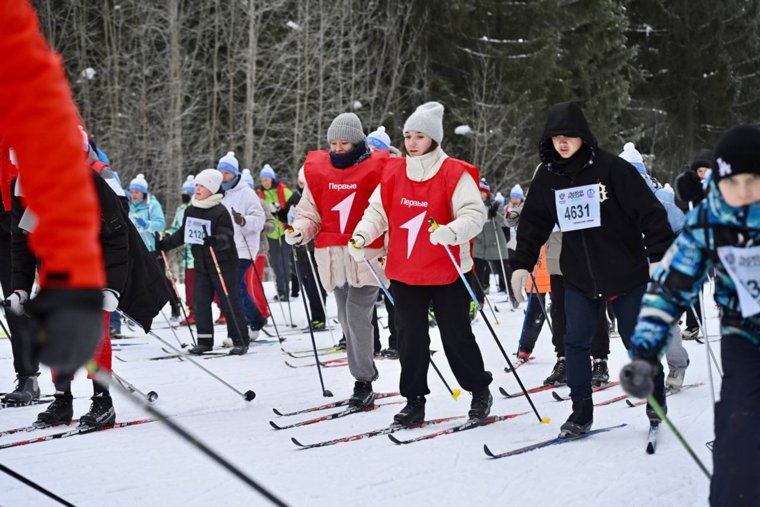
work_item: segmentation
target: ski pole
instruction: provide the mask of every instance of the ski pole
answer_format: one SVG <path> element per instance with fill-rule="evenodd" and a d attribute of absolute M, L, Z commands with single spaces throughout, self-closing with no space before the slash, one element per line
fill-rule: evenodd
<path fill-rule="evenodd" d="M 325 388 L 321 368 L 321 363 L 318 354 L 314 334 L 311 318 L 305 297 L 302 297 L 303 304 L 307 320 L 307 324 L 309 329 L 314 355 L 322 392 L 324 397 L 333 397 L 333 393 Z M 305 295 L 305 288 L 301 277 L 300 270 L 298 266 L 296 249 L 294 247 L 291 251 L 293 256 L 296 275 L 301 291 Z"/>
<path fill-rule="evenodd" d="M 538 291 L 538 286 L 534 275 L 531 271 L 530 275 L 536 295 L 545 318 L 550 330 L 553 336 L 553 327 L 547 311 L 545 306 L 545 302 L 541 295 Z"/>
<path fill-rule="evenodd" d="M 172 283 L 172 286 L 186 324 L 191 336 L 191 338 L 194 344 L 198 344 L 196 340 L 183 303 L 178 290 L 176 283 L 176 279 L 170 267 L 167 257 L 166 252 L 162 250 L 161 253 L 164 262 L 168 277 Z M 183 344 L 183 348 L 187 347 L 187 344 Z M 185 254 L 183 250 L 183 257 Z"/>
<path fill-rule="evenodd" d="M 668 417 L 662 407 L 651 393 L 647 398 L 648 403 L 651 405 L 657 414 L 667 425 L 679 441 L 709 480 L 711 480 L 712 476 L 688 443 Z"/>
<path fill-rule="evenodd" d="M 501 324 L 494 310 L 494 308 L 491 304 L 489 299 L 485 292 L 484 288 L 476 273 L 473 273 L 473 277 L 479 289 L 483 295 L 485 302 L 489 308 L 495 320 L 496 326 Z"/>
<path fill-rule="evenodd" d="M 135 396 L 130 390 L 119 384 L 112 382 L 109 376 L 95 365 L 91 360 L 87 365 L 88 370 L 97 382 L 104 386 L 114 386 L 124 394 L 134 403 L 141 407 L 157 420 L 166 425 L 171 431 L 207 456 L 262 495 L 275 505 L 286 507 L 285 503 L 209 446 L 175 422 L 162 412 L 146 401 Z"/>
<path fill-rule="evenodd" d="M 160 312 L 163 318 L 164 319 L 180 347 L 185 348 L 189 345 L 188 344 L 181 341 L 176 332 L 170 321 L 166 316 L 163 310 L 163 308 Z"/>
<path fill-rule="evenodd" d="M 183 352 L 172 345 L 167 341 L 151 330 L 146 333 L 155 338 L 181 357 L 202 370 L 207 374 L 249 402 L 253 400 L 256 396 L 256 394 L 253 390 L 249 390 L 244 393 L 239 390 L 194 360 L 190 355 Z M 127 319 L 137 325 L 141 325 L 136 320 L 119 309 L 119 313 Z"/>
<path fill-rule="evenodd" d="M 336 342 L 334 338 L 332 326 L 327 311 L 325 302 L 322 296 L 322 291 L 319 286 L 320 280 L 314 263 L 312 257 L 311 253 L 307 246 L 305 249 L 312 273 L 313 278 L 315 283 L 319 298 L 325 317 L 325 324 L 329 331 L 333 345 L 335 346 Z"/>
<path fill-rule="evenodd" d="M 369 270 L 379 285 L 385 295 L 395 308 L 395 300 L 388 289 L 371 264 L 368 259 L 364 258 L 364 260 Z M 437 366 L 431 355 L 430 359 L 430 363 L 447 389 L 454 400 L 457 400 L 461 394 L 461 388 L 456 388 L 452 390 L 442 373 Z M 355 243 L 352 238 L 351 243 L 353 248 L 358 248 Z"/>
<path fill-rule="evenodd" d="M 504 280 L 506 294 L 508 303 L 511 307 L 511 311 L 514 311 L 514 308 L 512 304 L 511 298 L 509 294 L 509 284 L 510 282 L 507 278 L 507 273 L 505 267 L 504 260 L 502 252 L 500 245 L 497 227 L 495 219 L 491 219 L 496 238 L 496 242 L 499 256 L 500 264 L 502 271 L 502 276 Z"/>
<path fill-rule="evenodd" d="M 74 507 L 74 505 L 31 480 L 12 470 L 4 465 L 0 464 L 0 470 L 13 478 L 39 492 L 65 506 Z"/>
<path fill-rule="evenodd" d="M 221 271 L 215 251 L 212 245 L 208 245 L 212 258 L 226 301 L 229 312 L 239 336 L 241 343 L 245 344 L 249 343 L 248 333 L 243 334 L 242 329 L 238 321 L 237 316 L 233 310 L 231 299 L 226 284 L 222 275 Z M 205 236 L 208 237 L 208 233 L 204 224 L 203 228 Z"/>
<path fill-rule="evenodd" d="M 140 390 L 135 386 L 122 377 L 115 373 L 116 372 L 111 371 L 111 376 L 124 387 L 130 391 L 135 393 L 141 396 L 150 403 L 158 399 L 158 394 L 154 391 L 150 391 L 146 394 Z"/>
<path fill-rule="evenodd" d="M 268 301 L 266 297 L 266 293 L 264 289 L 263 283 L 256 266 L 256 259 L 253 254 L 245 234 L 242 234 L 243 239 L 247 250 L 252 260 L 252 267 L 256 277 L 265 302 L 265 304 L 272 320 L 278 340 L 281 348 L 284 352 L 281 345 L 284 340 L 281 336 L 279 332 L 270 306 Z M 231 208 L 234 214 L 236 211 L 232 208 Z"/>
<path fill-rule="evenodd" d="M 529 403 L 534 413 L 537 417 L 540 423 L 545 424 L 549 424 L 551 420 L 548 416 L 543 418 L 539 414 L 534 404 L 521 379 L 508 356 L 485 313 L 478 303 L 474 293 L 459 265 L 456 261 L 448 245 L 443 245 L 459 276 L 468 291 L 472 301 L 478 306 L 479 311 L 485 322 L 500 351 L 507 362 L 520 387 Z M 434 230 L 440 227 L 433 217 L 429 217 L 428 221 Z"/>

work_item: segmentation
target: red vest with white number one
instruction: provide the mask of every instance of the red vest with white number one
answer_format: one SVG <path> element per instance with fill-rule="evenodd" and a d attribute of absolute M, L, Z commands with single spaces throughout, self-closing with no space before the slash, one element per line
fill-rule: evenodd
<path fill-rule="evenodd" d="M 346 246 L 351 238 L 353 232 L 368 206 L 369 198 L 379 183 L 388 159 L 388 152 L 377 150 L 369 157 L 358 164 L 344 169 L 337 169 L 331 164 L 328 151 L 321 150 L 308 152 L 304 166 L 304 174 L 309 190 L 320 213 L 321 221 L 320 229 L 315 239 L 315 248 L 323 248 L 333 246 Z M 381 237 L 366 247 L 371 248 L 381 248 L 385 238 Z"/>
<path fill-rule="evenodd" d="M 389 160 L 381 184 L 381 198 L 389 222 L 387 254 L 385 273 L 388 278 L 412 285 L 444 285 L 452 283 L 458 278 L 458 274 L 443 246 L 431 244 L 428 219 L 432 217 L 442 226 L 453 220 L 451 201 L 455 189 L 465 171 L 472 175 L 475 182 L 479 181 L 478 169 L 465 162 L 452 158 L 447 158 L 433 178 L 420 182 L 411 181 L 406 175 L 406 158 Z M 449 246 L 454 258 L 459 262 L 460 246 Z"/>

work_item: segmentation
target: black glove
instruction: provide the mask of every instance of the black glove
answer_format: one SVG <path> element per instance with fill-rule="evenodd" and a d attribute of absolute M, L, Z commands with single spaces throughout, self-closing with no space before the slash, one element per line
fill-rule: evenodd
<path fill-rule="evenodd" d="M 205 246 L 212 247 L 216 246 L 217 242 L 217 237 L 213 235 L 207 235 L 204 237 L 203 244 Z"/>
<path fill-rule="evenodd" d="M 654 392 L 654 380 L 661 368 L 661 364 L 643 359 L 635 359 L 621 369 L 620 378 L 621 386 L 629 395 L 639 398 L 645 398 Z"/>
<path fill-rule="evenodd" d="M 56 289 L 45 288 L 25 306 L 26 312 L 32 319 L 31 335 L 32 339 L 32 354 L 45 364 L 56 370 L 63 377 L 72 376 L 82 365 L 92 358 L 103 336 L 103 298 L 101 289 Z"/>
<path fill-rule="evenodd" d="M 246 222 L 245 218 L 241 214 L 237 212 L 233 212 L 233 219 L 236 224 L 241 227 L 245 226 Z"/>
<path fill-rule="evenodd" d="M 489 220 L 494 219 L 499 211 L 500 205 L 498 202 L 494 202 L 489 208 L 487 213 L 488 217 Z"/>
<path fill-rule="evenodd" d="M 163 245 L 162 235 L 159 231 L 154 233 L 155 245 L 155 250 L 160 252 L 166 250 L 166 248 L 164 244 Z"/>

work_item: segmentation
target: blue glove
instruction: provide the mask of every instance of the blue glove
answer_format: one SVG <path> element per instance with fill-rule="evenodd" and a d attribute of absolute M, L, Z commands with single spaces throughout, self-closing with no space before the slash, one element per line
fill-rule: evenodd
<path fill-rule="evenodd" d="M 147 229 L 148 225 L 146 221 L 141 217 L 137 216 L 135 219 L 135 225 L 140 228 L 145 229 Z"/>

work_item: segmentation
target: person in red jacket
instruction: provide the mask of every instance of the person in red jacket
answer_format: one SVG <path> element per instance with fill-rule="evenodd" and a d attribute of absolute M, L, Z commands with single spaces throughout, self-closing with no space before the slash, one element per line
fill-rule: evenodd
<path fill-rule="evenodd" d="M 29 237 L 31 247 L 41 261 L 39 276 L 41 289 L 39 294 L 25 309 L 38 322 L 40 331 L 35 336 L 40 360 L 62 373 L 72 373 L 93 355 L 100 341 L 102 330 L 102 289 L 105 281 L 102 252 L 98 242 L 100 215 L 90 170 L 82 153 L 82 139 L 78 131 L 79 118 L 64 74 L 60 57 L 51 50 L 41 33 L 36 15 L 29 0 L 0 1 L 0 135 L 17 155 L 20 182 L 24 189 L 26 203 L 37 219 L 36 231 Z"/>
<path fill-rule="evenodd" d="M 482 231 L 486 215 L 477 184 L 479 178 L 477 168 L 465 162 L 449 157 L 441 150 L 443 105 L 430 101 L 419 107 L 407 120 L 404 126 L 406 158 L 389 158 L 379 186 L 373 194 L 362 219 L 353 232 L 352 240 L 359 247 L 369 246 L 388 231 L 385 273 L 392 282 L 401 367 L 400 393 L 407 398 L 407 405 L 394 418 L 394 424 L 406 426 L 421 422 L 425 414 L 425 395 L 429 394 L 427 375 L 430 356 L 428 309 L 432 302 L 446 356 L 458 383 L 473 395 L 469 418 L 476 419 L 487 418 L 492 402 L 489 386 L 493 377 L 485 370 L 483 359 L 470 325 L 468 292 L 444 246 L 449 247 L 463 273 L 472 271 L 473 263 L 470 253 L 470 241 Z M 365 248 L 348 248 L 355 260 L 363 261 Z M 427 221 L 431 217 L 441 225 L 436 229 L 428 228 Z"/>

